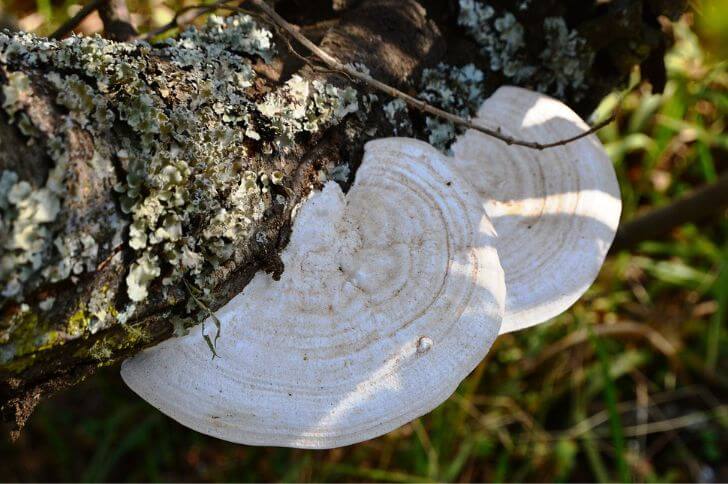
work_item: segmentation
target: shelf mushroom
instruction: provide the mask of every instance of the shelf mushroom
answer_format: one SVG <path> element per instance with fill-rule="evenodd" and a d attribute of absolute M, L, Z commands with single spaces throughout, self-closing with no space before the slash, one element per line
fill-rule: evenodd
<path fill-rule="evenodd" d="M 223 325 L 223 335 L 218 341 L 214 360 L 198 326 L 187 336 L 169 339 L 124 362 L 121 372 L 125 382 L 144 399 L 184 425 L 206 434 L 237 443 L 329 449 L 379 436 L 435 408 L 450 395 L 470 371 L 483 359 L 499 332 L 504 309 L 505 281 L 495 247 L 495 233 L 476 192 L 449 168 L 447 159 L 428 144 L 409 139 L 393 138 L 369 142 L 353 188 L 345 196 L 333 181 L 302 205 L 295 220 L 290 243 L 281 255 L 286 268 L 279 282 L 260 272 L 242 292 L 215 313 Z"/>
<path fill-rule="evenodd" d="M 539 151 L 511 145 L 471 129 L 461 136 L 452 147 L 454 167 L 471 182 L 479 194 L 497 232 L 497 247 L 506 278 L 506 308 L 501 333 L 511 332 L 543 322 L 563 312 L 581 296 L 596 278 L 615 235 L 621 210 L 620 192 L 612 164 L 596 136 L 591 135 L 564 145 Z M 521 88 L 505 86 L 500 88 L 481 106 L 475 121 L 516 138 L 544 143 L 577 135 L 589 129 L 586 123 L 566 105 L 547 96 Z"/>

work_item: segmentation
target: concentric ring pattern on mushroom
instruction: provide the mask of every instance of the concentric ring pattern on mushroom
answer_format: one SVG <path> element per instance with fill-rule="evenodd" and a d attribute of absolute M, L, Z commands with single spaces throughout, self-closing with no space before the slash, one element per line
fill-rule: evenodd
<path fill-rule="evenodd" d="M 236 443 L 330 449 L 380 436 L 434 409 L 454 392 L 457 386 L 484 357 L 498 335 L 544 322 L 566 310 L 586 291 L 596 277 L 615 234 L 622 205 L 612 164 L 594 134 L 571 143 L 541 151 L 512 146 L 470 129 L 455 142 L 451 158 L 426 143 L 408 138 L 387 138 L 369 142 L 352 188 L 345 195 L 337 184 L 331 181 L 299 207 L 289 244 L 281 255 L 286 269 L 279 281 L 259 272 L 245 289 L 215 313 L 223 328 L 213 357 L 199 325 L 186 336 L 169 339 L 127 360 L 122 366 L 123 380 L 144 399 L 185 426 Z M 544 95 L 518 88 L 502 87 L 483 104 L 475 121 L 523 139 L 546 143 L 585 132 L 589 128 L 569 107 Z"/>

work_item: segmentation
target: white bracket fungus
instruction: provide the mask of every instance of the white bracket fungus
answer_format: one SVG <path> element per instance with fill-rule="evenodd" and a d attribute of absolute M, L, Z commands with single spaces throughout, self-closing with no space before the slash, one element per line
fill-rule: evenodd
<path fill-rule="evenodd" d="M 498 334 L 540 323 L 568 309 L 590 285 L 599 271 L 615 233 L 621 208 L 619 190 L 611 162 L 594 135 L 543 152 L 509 145 L 470 129 L 453 145 L 454 158 L 448 158 L 426 143 L 402 137 L 369 142 L 354 185 L 346 196 L 333 181 L 301 205 L 290 241 L 282 256 L 286 268 L 279 282 L 260 272 L 244 290 L 216 313 L 224 329 L 213 360 L 200 325 L 187 336 L 170 339 L 124 362 L 121 376 L 133 390 L 169 416 L 200 432 L 238 443 L 329 449 L 379 436 L 425 413 L 444 401 L 485 355 Z M 583 133 L 589 127 L 565 105 L 546 96 L 518 88 L 504 86 L 482 105 L 477 120 L 514 137 L 545 143 Z"/>
<path fill-rule="evenodd" d="M 474 189 L 449 168 L 447 158 L 425 143 L 401 137 L 369 142 L 354 185 L 346 196 L 333 181 L 303 204 L 295 221 L 290 243 L 281 255 L 286 269 L 279 281 L 259 272 L 245 289 L 216 313 L 224 329 L 213 358 L 198 325 L 187 337 L 171 338 L 123 363 L 121 376 L 132 389 L 164 413 L 197 431 L 236 443 L 314 448 L 332 448 L 376 437 L 430 411 L 447 398 L 471 370 L 482 360 L 499 332 L 505 301 L 505 279 L 495 250 L 495 232 Z"/>
<path fill-rule="evenodd" d="M 505 272 L 507 291 L 506 308 L 501 333 L 511 332 L 543 322 L 565 311 L 584 293 L 596 278 L 615 235 L 621 210 L 620 192 L 612 164 L 597 137 L 591 135 L 570 143 L 541 151 L 509 145 L 474 130 L 469 130 L 454 143 L 452 164 L 475 188 L 481 197 L 498 235 L 496 243 L 501 263 Z M 575 136 L 589 130 L 588 125 L 566 105 L 550 97 L 521 88 L 506 86 L 499 89 L 482 104 L 475 121 L 490 128 L 500 128 L 504 134 L 543 143 Z"/>

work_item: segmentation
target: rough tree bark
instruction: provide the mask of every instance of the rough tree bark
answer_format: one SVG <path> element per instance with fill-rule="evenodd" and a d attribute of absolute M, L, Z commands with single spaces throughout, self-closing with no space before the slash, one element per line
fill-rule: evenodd
<path fill-rule="evenodd" d="M 45 40 L 14 34 L 0 42 L 0 79 L 3 107 L 0 117 L 0 178 L 1 230 L 5 233 L 0 282 L 6 285 L 0 303 L 0 403 L 5 417 L 19 429 L 41 398 L 84 378 L 100 366 L 113 364 L 201 319 L 242 290 L 256 271 L 282 272 L 278 254 L 286 244 L 293 208 L 328 176 L 350 183 L 368 138 L 392 135 L 392 127 L 380 107 L 390 100 L 375 96 L 339 74 L 315 69 L 287 50 L 286 42 L 277 37 L 278 56 L 265 62 L 266 52 L 244 51 L 222 61 L 220 52 L 241 47 L 235 39 L 216 36 L 189 37 L 185 45 L 113 44 L 97 39 L 90 43 L 44 44 Z M 281 0 L 275 8 L 330 53 L 347 62 L 363 64 L 377 78 L 414 94 L 421 70 L 443 61 L 457 66 L 472 62 L 486 73 L 487 92 L 512 79 L 492 69 L 488 55 L 458 23 L 458 1 L 416 0 Z M 545 16 L 559 17 L 584 40 L 594 59 L 582 74 L 589 89 L 578 95 L 568 90 L 560 96 L 582 113 L 588 113 L 607 92 L 623 84 L 632 66 L 640 64 L 658 88 L 664 81 L 662 58 L 668 37 L 660 30 L 659 15 L 674 17 L 686 7 L 681 0 L 550 1 L 491 2 L 497 11 L 513 11 L 528 33 L 526 49 L 537 51 Z M 312 123 L 300 123 L 296 114 L 280 114 L 281 103 L 294 102 L 301 88 L 317 92 L 301 106 Z M 233 213 L 237 204 L 246 204 L 247 216 L 235 223 L 236 232 L 215 232 L 216 215 Z M 153 195 L 163 217 L 139 229 L 143 202 Z M 139 168 L 160 169 L 158 177 L 171 185 L 160 187 L 137 172 Z M 340 98 L 355 87 L 358 109 L 351 114 Z M 423 120 L 412 112 L 414 134 L 425 137 Z M 199 42 L 220 42 L 219 50 L 200 51 Z M 220 77 L 247 73 L 237 87 Z M 253 193 L 235 191 L 239 182 Z M 525 79 L 519 83 L 534 86 L 538 80 Z M 141 276 L 130 283 L 130 271 Z M 130 284 L 138 286 L 132 301 Z M 287 83 L 293 73 L 302 79 Z M 293 42 L 298 53 L 309 55 Z M 246 72 L 249 63 L 257 75 Z M 23 248 L 34 243 L 42 249 Z"/>

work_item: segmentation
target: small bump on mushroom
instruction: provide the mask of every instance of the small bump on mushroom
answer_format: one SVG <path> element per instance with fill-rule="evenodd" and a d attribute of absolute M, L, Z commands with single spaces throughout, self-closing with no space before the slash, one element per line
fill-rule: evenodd
<path fill-rule="evenodd" d="M 368 143 L 354 184 L 345 196 L 334 181 L 302 204 L 295 220 L 289 244 L 281 255 L 285 269 L 278 282 L 265 273 L 258 273 L 243 291 L 216 312 L 224 331 L 215 348 L 219 357 L 212 360 L 198 325 L 186 336 L 170 339 L 133 357 L 122 364 L 122 378 L 134 391 L 172 418 L 197 431 L 233 442 L 311 448 L 332 448 L 376 437 L 427 413 L 445 400 L 482 359 L 498 334 L 504 309 L 505 281 L 495 248 L 495 233 L 474 190 L 448 167 L 446 158 L 426 143 L 408 139 L 383 139 Z M 417 341 L 415 354 L 429 354 L 420 364 L 412 364 L 413 341 Z M 210 415 L 221 416 L 212 426 Z"/>
<path fill-rule="evenodd" d="M 426 336 L 420 337 L 417 343 L 417 353 L 422 354 L 426 353 L 427 352 L 432 348 L 433 344 L 433 343 L 432 339 Z"/>

